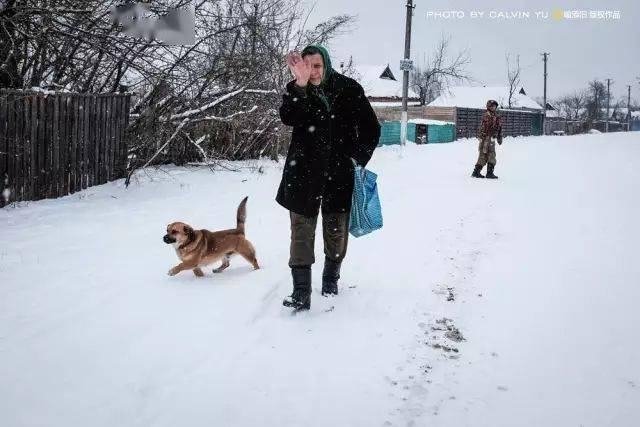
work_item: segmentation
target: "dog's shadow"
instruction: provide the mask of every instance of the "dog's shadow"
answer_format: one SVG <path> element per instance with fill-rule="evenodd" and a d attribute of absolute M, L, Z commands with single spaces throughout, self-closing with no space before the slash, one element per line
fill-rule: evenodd
<path fill-rule="evenodd" d="M 232 267 L 230 266 L 222 272 L 214 273 L 212 268 L 203 269 L 204 277 L 196 277 L 191 271 L 186 271 L 170 279 L 178 279 L 177 282 L 184 285 L 220 285 L 237 283 L 235 279 L 244 279 L 249 277 L 250 273 L 259 271 L 250 266 L 244 266 Z"/>

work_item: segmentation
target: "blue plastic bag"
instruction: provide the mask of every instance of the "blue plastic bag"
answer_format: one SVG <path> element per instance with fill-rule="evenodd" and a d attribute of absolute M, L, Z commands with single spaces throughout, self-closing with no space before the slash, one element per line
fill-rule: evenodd
<path fill-rule="evenodd" d="M 354 188 L 352 198 L 352 206 L 350 216 L 349 232 L 355 237 L 359 237 L 370 233 L 383 227 L 383 222 L 382 211 L 377 189 L 377 174 L 357 165 L 354 161 Z"/>

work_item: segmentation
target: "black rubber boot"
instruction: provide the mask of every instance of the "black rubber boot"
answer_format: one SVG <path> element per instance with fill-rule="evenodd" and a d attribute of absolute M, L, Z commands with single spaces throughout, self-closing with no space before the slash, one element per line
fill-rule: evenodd
<path fill-rule="evenodd" d="M 287 307 L 291 307 L 297 310 L 310 310 L 310 300 L 312 289 L 311 282 L 312 284 L 312 274 L 310 266 L 291 267 L 293 283 L 293 293 L 283 300 L 283 305 Z"/>
<path fill-rule="evenodd" d="M 486 178 L 493 179 L 498 179 L 498 178 L 494 173 L 494 169 L 495 165 L 489 164 L 487 166 L 487 173 Z"/>
<path fill-rule="evenodd" d="M 338 295 L 338 281 L 340 277 L 340 269 L 341 263 L 337 262 L 325 257 L 325 261 L 324 266 L 322 280 L 322 295 Z"/>
<path fill-rule="evenodd" d="M 476 164 L 473 172 L 471 176 L 475 178 L 485 178 L 481 173 L 482 166 Z"/>

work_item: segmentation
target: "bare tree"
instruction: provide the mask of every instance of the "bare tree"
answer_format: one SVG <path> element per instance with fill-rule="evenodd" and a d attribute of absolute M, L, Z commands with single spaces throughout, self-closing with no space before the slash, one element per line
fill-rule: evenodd
<path fill-rule="evenodd" d="M 348 62 L 340 62 L 340 73 L 344 75 L 359 81 L 363 78 L 357 70 L 354 63 L 352 55 L 350 56 Z"/>
<path fill-rule="evenodd" d="M 144 137 L 135 146 L 142 149 L 142 153 L 134 153 L 137 160 L 130 168 L 130 176 L 136 168 L 167 158 L 176 163 L 176 151 L 181 162 L 201 159 L 209 163 L 214 160 L 253 158 L 267 154 L 275 156 L 283 151 L 286 139 L 277 112 L 279 100 L 278 92 L 291 77 L 282 59 L 289 50 L 298 50 L 309 43 L 325 43 L 343 32 L 355 18 L 347 15 L 334 17 L 310 29 L 305 28 L 308 13 L 303 10 L 298 0 L 226 0 L 227 9 L 217 9 L 214 16 L 219 19 L 216 28 L 209 28 L 206 20 L 203 24 L 206 35 L 219 28 L 233 28 L 233 31 L 222 31 L 219 38 L 210 40 L 187 58 L 188 68 L 180 67 L 182 72 L 172 80 L 174 91 L 163 97 L 159 109 L 147 109 L 155 113 L 139 123 L 147 130 L 136 134 Z M 167 129 L 158 139 L 153 131 L 163 127 Z M 152 140 L 164 142 L 154 146 Z M 156 126 L 159 120 L 164 126 Z"/>
<path fill-rule="evenodd" d="M 580 119 L 584 112 L 588 95 L 586 91 L 582 90 L 580 91 L 576 91 L 571 94 L 561 97 L 556 103 L 560 109 L 561 116 L 569 120 L 576 120 Z"/>
<path fill-rule="evenodd" d="M 85 93 L 128 91 L 134 95 L 130 126 L 128 130 L 129 160 L 129 179 L 137 168 L 167 162 L 203 161 L 218 164 L 226 160 L 277 154 L 284 149 L 284 139 L 277 112 L 278 92 L 291 77 L 282 59 L 288 51 L 310 43 L 325 43 L 348 30 L 355 17 L 347 15 L 336 16 L 309 29 L 306 24 L 310 13 L 301 0 L 157 0 L 149 4 L 148 14 L 153 17 L 165 16 L 172 8 L 188 8 L 195 18 L 195 43 L 191 45 L 170 45 L 157 40 L 125 34 L 121 25 L 113 20 L 112 11 L 119 0 L 3 0 L 0 9 L 0 87 L 25 88 L 37 87 Z"/>
<path fill-rule="evenodd" d="M 467 73 L 466 68 L 470 63 L 470 59 L 466 50 L 461 51 L 451 58 L 449 56 L 449 48 L 451 37 L 443 35 L 435 49 L 425 61 L 424 65 L 416 67 L 410 74 L 410 86 L 415 92 L 419 94 L 421 104 L 424 105 L 430 102 L 438 96 L 450 86 L 453 82 L 462 82 L 471 80 L 471 76 Z"/>
<path fill-rule="evenodd" d="M 0 41 L 0 79 L 0 88 L 9 87 L 21 87 L 23 82 L 18 73 L 18 57 L 19 53 L 15 44 L 16 32 L 16 24 L 15 26 L 16 15 L 15 0 L 8 0 L 0 4 Z"/>
<path fill-rule="evenodd" d="M 588 83 L 588 89 L 586 103 L 587 114 L 586 119 L 590 122 L 600 120 L 603 116 L 602 109 L 602 105 L 606 105 L 606 85 L 602 82 L 598 80 L 594 80 Z"/>
<path fill-rule="evenodd" d="M 2 68 L 2 87 L 23 88 L 42 87 L 81 92 L 95 92 L 117 90 L 126 73 L 131 72 L 145 76 L 154 68 L 149 66 L 151 61 L 162 59 L 168 47 L 145 40 L 135 39 L 125 35 L 111 19 L 111 9 L 116 4 L 115 0 L 88 0 L 83 2 L 68 0 L 22 0 L 8 2 L 0 13 L 0 24 L 6 44 L 0 51 L 0 62 L 10 65 Z M 165 2 L 160 2 L 157 8 L 166 10 Z M 174 2 L 178 7 L 189 2 Z"/>
<path fill-rule="evenodd" d="M 521 72 L 520 61 L 519 62 L 520 55 L 516 55 L 514 64 L 512 63 L 511 54 L 506 54 L 507 69 L 507 73 L 509 89 L 508 103 L 508 107 L 511 108 L 514 95 L 518 90 L 520 86 L 520 76 Z M 542 107 L 546 109 L 546 105 Z"/>

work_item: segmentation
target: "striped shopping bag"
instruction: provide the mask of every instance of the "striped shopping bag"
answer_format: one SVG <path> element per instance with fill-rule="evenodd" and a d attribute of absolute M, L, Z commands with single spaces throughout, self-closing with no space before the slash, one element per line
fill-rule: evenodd
<path fill-rule="evenodd" d="M 383 221 L 380 200 L 378 195 L 376 179 L 378 175 L 358 165 L 354 162 L 354 189 L 352 197 L 352 206 L 350 216 L 349 232 L 355 237 L 359 237 L 370 233 L 383 227 Z"/>

